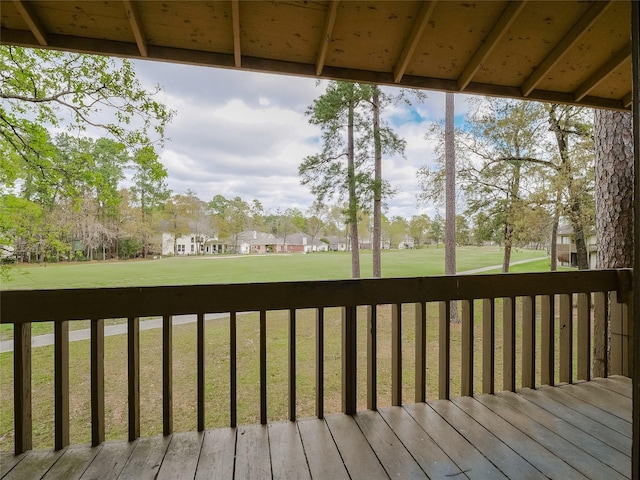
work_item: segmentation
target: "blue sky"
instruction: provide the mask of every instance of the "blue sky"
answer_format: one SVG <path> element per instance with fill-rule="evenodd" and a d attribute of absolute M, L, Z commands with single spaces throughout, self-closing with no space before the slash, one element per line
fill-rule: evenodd
<path fill-rule="evenodd" d="M 314 200 L 308 188 L 301 185 L 297 174 L 298 166 L 305 156 L 318 153 L 319 128 L 308 123 L 304 110 L 324 91 L 325 83 L 310 79 L 145 61 L 135 61 L 136 73 L 142 83 L 151 87 L 159 83 L 163 88 L 160 99 L 178 113 L 167 131 L 168 140 L 159 155 L 169 174 L 168 185 L 176 193 L 183 193 L 189 189 L 196 191 L 201 199 L 207 201 L 218 193 L 228 197 L 241 196 L 244 200 L 259 199 L 267 211 L 295 207 L 305 211 Z M 383 175 L 399 192 L 389 202 L 388 216 L 408 216 L 425 211 L 432 214 L 433 208 L 417 208 L 415 199 L 419 189 L 415 170 L 433 161 L 433 148 L 423 136 L 431 122 L 443 120 L 444 114 L 444 93 L 427 91 L 427 101 L 408 107 L 401 105 L 389 109 L 385 120 L 408 142 L 405 157 L 384 158 Z M 465 97 L 459 94 L 456 98 L 456 123 L 462 122 L 467 109 Z"/>

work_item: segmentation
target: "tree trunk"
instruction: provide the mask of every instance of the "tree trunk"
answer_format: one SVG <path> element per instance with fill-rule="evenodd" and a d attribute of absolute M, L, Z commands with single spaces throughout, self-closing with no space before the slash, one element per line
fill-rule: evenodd
<path fill-rule="evenodd" d="M 381 278 L 381 213 L 382 181 L 382 157 L 379 118 L 380 117 L 379 108 L 379 88 L 375 85 L 372 90 L 373 116 L 373 128 L 375 157 L 374 174 L 374 192 L 373 215 L 373 236 L 372 240 L 373 258 L 373 278 Z"/>
<path fill-rule="evenodd" d="M 445 96 L 445 275 L 456 275 L 456 230 L 455 226 L 456 214 L 456 206 L 455 175 L 456 171 L 455 146 L 454 113 L 454 93 L 446 93 Z M 458 315 L 457 302 L 453 301 L 450 305 L 450 322 L 459 324 L 460 320 Z"/>
<path fill-rule="evenodd" d="M 595 110 L 596 186 L 596 221 L 597 243 L 597 268 L 629 268 L 633 266 L 633 169 L 633 157 L 632 115 L 628 113 L 599 110 Z"/>
<path fill-rule="evenodd" d="M 557 271 L 557 234 L 559 219 L 557 208 L 553 219 L 550 244 L 550 254 L 551 258 L 550 263 L 550 271 Z"/>
<path fill-rule="evenodd" d="M 596 171 L 596 224 L 597 246 L 597 268 L 620 268 L 633 267 L 634 257 L 634 240 L 633 233 L 634 213 L 633 209 L 634 181 L 634 168 L 632 115 L 628 113 L 600 110 L 595 110 L 594 128 Z M 596 323 L 594 327 L 594 342 L 593 375 L 597 377 L 606 375 L 605 367 L 608 354 L 605 339 L 607 325 Z"/>
<path fill-rule="evenodd" d="M 502 273 L 507 273 L 509 272 L 511 252 L 512 248 L 513 226 L 510 222 L 506 222 L 504 226 L 504 251 L 502 269 Z"/>
<path fill-rule="evenodd" d="M 358 235 L 357 206 L 355 168 L 354 130 L 354 113 L 355 107 L 352 100 L 350 101 L 348 113 L 348 172 L 349 212 L 349 221 L 351 248 L 352 264 L 352 278 L 360 278 L 359 245 Z"/>

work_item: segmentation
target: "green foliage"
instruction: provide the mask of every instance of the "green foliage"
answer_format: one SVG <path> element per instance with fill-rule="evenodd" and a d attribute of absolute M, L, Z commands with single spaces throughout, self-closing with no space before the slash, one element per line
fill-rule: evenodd
<path fill-rule="evenodd" d="M 121 238 L 118 243 L 118 255 L 120 259 L 128 259 L 135 258 L 136 255 L 141 252 L 144 245 L 142 242 L 137 239 L 133 238 Z"/>

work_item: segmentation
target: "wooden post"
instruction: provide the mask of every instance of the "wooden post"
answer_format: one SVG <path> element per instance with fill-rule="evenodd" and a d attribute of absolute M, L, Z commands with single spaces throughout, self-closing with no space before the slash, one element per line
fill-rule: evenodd
<path fill-rule="evenodd" d="M 173 365 L 172 356 L 173 349 L 172 342 L 172 316 L 168 315 L 163 315 L 163 356 L 162 360 L 163 366 L 163 435 L 170 435 L 173 431 L 173 415 L 172 376 Z"/>
<path fill-rule="evenodd" d="M 369 305 L 367 308 L 367 408 L 370 410 L 377 410 L 377 305 Z"/>
<path fill-rule="evenodd" d="M 577 367 L 577 380 L 591 380 L 591 324 L 590 320 L 591 302 L 590 294 L 586 293 L 578 293 L 578 300 L 577 335 L 578 338 Z"/>
<path fill-rule="evenodd" d="M 483 393 L 493 394 L 495 387 L 495 299 L 483 299 Z"/>
<path fill-rule="evenodd" d="M 293 422 L 296 420 L 296 309 L 290 309 L 289 312 L 289 420 Z"/>
<path fill-rule="evenodd" d="M 324 418 L 324 308 L 318 308 L 316 311 L 316 415 L 318 419 Z"/>
<path fill-rule="evenodd" d="M 608 323 L 609 315 L 608 292 L 594 292 L 594 308 L 593 331 L 594 344 L 593 357 L 593 377 L 607 377 L 609 374 L 609 361 L 608 357 L 609 347 L 609 334 Z"/>
<path fill-rule="evenodd" d="M 69 445 L 70 441 L 69 428 L 69 321 L 63 321 L 61 322 L 56 322 L 54 326 L 54 334 L 55 392 L 55 449 L 59 450 Z"/>
<path fill-rule="evenodd" d="M 555 296 L 551 295 L 546 295 L 541 297 L 541 385 L 555 385 Z"/>
<path fill-rule="evenodd" d="M 342 308 L 342 405 L 343 413 L 350 415 L 355 414 L 357 409 L 357 326 L 357 306 L 347 306 Z"/>
<path fill-rule="evenodd" d="M 14 394 L 15 454 L 18 455 L 28 450 L 32 450 L 32 397 L 31 374 L 31 323 L 16 323 L 14 326 Z"/>
<path fill-rule="evenodd" d="M 230 359 L 230 427 L 234 429 L 237 425 L 237 315 L 235 311 L 230 313 L 230 353 L 229 351 Z"/>
<path fill-rule="evenodd" d="M 571 294 L 563 294 L 559 296 L 560 304 L 560 345 L 559 366 L 560 370 L 559 375 L 559 381 L 563 383 L 573 383 L 573 299 Z"/>
<path fill-rule="evenodd" d="M 634 242 L 635 247 L 634 264 L 634 272 L 636 276 L 631 294 L 632 303 L 635 307 L 632 314 L 633 326 L 633 348 L 634 352 L 632 374 L 633 396 L 632 453 L 632 472 L 633 480 L 640 480 L 640 353 L 640 303 L 640 287 L 637 280 L 640 270 L 640 256 L 638 252 L 640 248 L 640 5 L 636 2 L 632 2 L 632 58 L 633 84 L 632 88 L 633 96 L 632 100 L 633 120 L 634 152 Z"/>
<path fill-rule="evenodd" d="M 625 307 L 623 303 L 618 303 L 618 295 L 616 291 L 609 292 L 610 304 L 609 303 L 610 311 L 610 348 L 609 371 L 609 375 L 623 375 L 624 368 L 623 367 L 624 348 L 623 343 L 624 330 L 623 325 L 624 315 L 623 311 Z"/>
<path fill-rule="evenodd" d="M 535 360 L 536 356 L 535 343 L 535 297 L 529 296 L 525 296 L 522 300 L 522 307 L 523 311 L 522 320 L 522 384 L 523 388 L 535 388 Z"/>
<path fill-rule="evenodd" d="M 473 300 L 462 300 L 462 327 L 461 378 L 461 396 L 473 396 L 474 359 L 474 320 L 473 322 L 474 309 Z"/>
<path fill-rule="evenodd" d="M 447 301 L 443 302 L 439 302 L 439 398 L 448 400 L 450 396 L 450 319 L 451 311 L 450 307 L 451 303 Z"/>
<path fill-rule="evenodd" d="M 130 317 L 128 320 L 128 413 L 129 435 L 129 441 L 133 441 L 140 436 L 140 399 L 139 376 L 140 364 L 139 341 L 139 317 Z"/>
<path fill-rule="evenodd" d="M 267 385 L 266 344 L 266 310 L 260 310 L 259 341 L 259 360 L 260 382 L 260 421 L 262 425 L 267 425 Z"/>
<path fill-rule="evenodd" d="M 516 332 L 515 323 L 516 305 L 515 298 L 507 297 L 503 299 L 503 386 L 504 390 L 515 391 L 516 387 L 516 358 L 515 354 L 516 342 Z"/>
<path fill-rule="evenodd" d="M 205 330 L 204 313 L 200 312 L 197 315 L 197 379 L 197 427 L 198 431 L 204 431 L 205 427 L 205 357 Z"/>
<path fill-rule="evenodd" d="M 402 406 L 402 304 L 392 304 L 392 343 L 391 347 L 392 365 L 391 371 L 392 379 L 392 393 L 391 406 Z"/>
<path fill-rule="evenodd" d="M 104 394 L 104 320 L 100 319 L 91 319 L 91 412 L 92 434 L 92 446 L 96 446 L 103 442 L 105 438 Z"/>
<path fill-rule="evenodd" d="M 426 402 L 426 330 L 427 306 L 425 302 L 420 302 L 415 304 L 415 395 L 414 399 L 416 403 Z"/>

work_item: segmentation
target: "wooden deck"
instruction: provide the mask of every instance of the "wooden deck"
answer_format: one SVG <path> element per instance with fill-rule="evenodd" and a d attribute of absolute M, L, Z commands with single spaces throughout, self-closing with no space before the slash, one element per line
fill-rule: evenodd
<path fill-rule="evenodd" d="M 508 393 L 443 400 L 361 412 L 352 417 L 341 414 L 327 416 L 324 420 L 310 419 L 293 422 L 253 425 L 199 432 L 176 433 L 170 436 L 141 438 L 133 442 L 107 442 L 97 447 L 75 446 L 59 451 L 31 451 L 19 456 L 2 454 L 1 475 L 3 479 L 69 479 L 300 478 L 355 479 L 402 478 L 480 478 L 485 479 L 508 478 L 618 479 L 631 477 L 632 393 L 631 381 L 623 376 L 589 382 Z"/>

